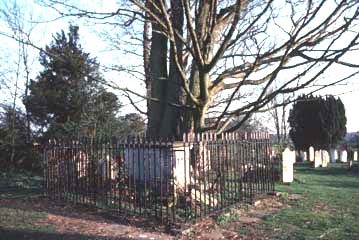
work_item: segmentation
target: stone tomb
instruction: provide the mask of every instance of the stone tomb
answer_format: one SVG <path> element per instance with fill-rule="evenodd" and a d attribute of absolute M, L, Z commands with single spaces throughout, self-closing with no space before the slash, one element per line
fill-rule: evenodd
<path fill-rule="evenodd" d="M 293 182 L 293 165 L 295 162 L 295 160 L 296 156 L 295 151 L 292 151 L 288 148 L 286 148 L 282 154 L 282 173 L 281 171 L 282 177 L 282 182 L 285 183 L 289 183 Z"/>
<path fill-rule="evenodd" d="M 126 173 L 131 177 L 129 178 L 134 179 L 139 182 L 154 181 L 168 177 L 173 167 L 173 158 L 170 149 L 165 145 L 157 145 L 149 147 L 141 146 L 128 147 L 124 149 L 124 154 Z"/>
<path fill-rule="evenodd" d="M 207 147 L 200 143 L 195 145 L 191 144 L 189 145 L 185 145 L 181 142 L 175 142 L 172 147 L 165 144 L 157 144 L 150 147 L 142 146 L 129 147 L 124 150 L 124 154 L 126 170 L 131 177 L 141 182 L 149 180 L 152 181 L 158 180 L 162 177 L 164 181 L 173 173 L 176 187 L 186 188 L 190 181 L 190 172 L 196 171 L 198 175 L 199 171 L 208 171 L 211 165 L 210 158 L 210 153 Z M 196 157 L 198 160 L 196 166 L 191 165 L 191 157 Z M 192 156 L 194 154 L 198 154 L 196 156 Z"/>
<path fill-rule="evenodd" d="M 190 172 L 198 174 L 202 171 L 207 171 L 211 169 L 211 155 L 209 150 L 206 145 L 201 142 L 197 144 L 185 144 L 182 142 L 175 142 L 172 147 L 164 144 L 163 145 L 159 144 L 149 147 L 142 147 L 126 148 L 124 154 L 126 169 L 131 179 L 135 179 L 138 183 L 144 183 L 149 181 L 154 182 L 162 186 L 166 186 L 166 184 L 171 178 L 173 173 L 175 192 L 175 196 L 177 196 L 177 192 L 186 192 L 190 191 L 192 199 L 197 201 L 201 201 L 205 204 L 213 207 L 217 205 L 218 201 L 215 196 L 207 194 L 204 186 L 208 188 L 212 186 L 209 184 L 205 185 L 197 181 L 198 188 L 197 193 L 195 188 L 188 189 L 189 185 L 194 184 L 195 180 L 190 176 Z M 193 161 L 190 159 L 194 157 L 198 159 L 197 164 L 193 166 Z"/>

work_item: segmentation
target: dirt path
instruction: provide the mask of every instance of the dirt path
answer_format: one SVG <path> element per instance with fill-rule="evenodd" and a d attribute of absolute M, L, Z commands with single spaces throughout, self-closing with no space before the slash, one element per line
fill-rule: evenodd
<path fill-rule="evenodd" d="M 25 232 L 17 233 L 27 237 L 22 239 L 43 239 L 39 237 L 48 234 L 44 239 L 87 239 L 92 240 L 99 239 L 103 240 L 132 239 L 137 239 L 141 240 L 150 239 L 157 239 L 161 240 L 174 239 L 210 239 L 214 240 L 221 239 L 265 239 L 264 235 L 260 232 L 256 230 L 258 225 L 262 224 L 262 218 L 285 207 L 278 197 L 270 197 L 265 199 L 257 206 L 242 206 L 242 208 L 234 208 L 227 212 L 216 216 L 205 218 L 194 224 L 183 225 L 181 230 L 174 231 L 158 222 L 135 217 L 122 217 L 115 213 L 111 214 L 98 209 L 89 208 L 67 204 L 61 204 L 50 201 L 42 197 L 37 198 L 19 199 L 0 199 L 0 211 L 2 206 L 3 207 L 26 211 L 30 210 L 34 213 L 44 213 L 43 217 L 33 222 L 33 226 L 42 229 L 46 228 L 53 229 L 51 233 L 38 233 Z M 2 230 L 0 221 L 0 232 L 5 231 L 10 238 L 18 231 L 16 226 Z"/>
<path fill-rule="evenodd" d="M 200 221 L 192 226 L 184 232 L 180 239 L 206 239 L 210 240 L 229 239 L 235 240 L 240 239 L 249 240 L 268 239 L 266 236 L 266 232 L 261 230 L 263 222 L 263 218 L 289 206 L 281 201 L 280 197 L 272 196 L 264 199 L 260 200 L 256 206 L 246 205 L 228 210 L 226 212 L 216 216 L 207 218 Z"/>
<path fill-rule="evenodd" d="M 165 226 L 153 221 L 147 221 L 144 219 L 132 217 L 121 217 L 115 214 L 110 214 L 101 210 L 66 204 L 67 205 L 52 202 L 42 197 L 37 198 L 19 199 L 0 199 L 0 212 L 2 207 L 10 208 L 14 209 L 18 213 L 31 211 L 34 215 L 38 213 L 46 213 L 43 218 L 31 223 L 38 229 L 47 228 L 53 228 L 58 236 L 69 236 L 73 234 L 77 236 L 84 236 L 84 239 L 158 239 L 162 240 L 173 239 L 175 238 L 165 230 L 167 230 Z M 11 229 L 7 228 L 6 231 L 11 232 L 11 230 L 16 231 L 18 226 L 13 226 Z M 1 232 L 1 223 L 0 221 L 0 234 Z"/>

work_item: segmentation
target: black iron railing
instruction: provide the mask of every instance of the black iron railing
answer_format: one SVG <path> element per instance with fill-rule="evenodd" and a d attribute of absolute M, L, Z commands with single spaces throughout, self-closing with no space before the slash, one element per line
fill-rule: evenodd
<path fill-rule="evenodd" d="M 167 222 L 183 221 L 204 216 L 229 206 L 243 202 L 253 202 L 258 195 L 274 190 L 273 163 L 270 157 L 270 144 L 268 134 L 225 134 L 218 136 L 211 134 L 184 136 L 183 141 L 154 141 L 142 138 L 129 138 L 125 140 L 113 139 L 109 140 L 91 139 L 82 139 L 74 141 L 57 140 L 50 141 L 44 152 L 46 188 L 49 198 L 62 201 L 69 201 L 118 211 L 122 214 L 135 214 L 153 216 Z"/>

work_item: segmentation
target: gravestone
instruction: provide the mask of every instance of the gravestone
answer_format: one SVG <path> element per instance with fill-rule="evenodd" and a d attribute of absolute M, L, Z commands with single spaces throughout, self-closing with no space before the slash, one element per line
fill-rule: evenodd
<path fill-rule="evenodd" d="M 351 170 L 353 165 L 353 161 L 351 160 L 349 160 L 348 165 L 348 170 Z"/>
<path fill-rule="evenodd" d="M 334 152 L 334 158 L 336 162 L 339 158 L 338 150 L 335 149 Z"/>
<path fill-rule="evenodd" d="M 309 159 L 311 162 L 314 161 L 315 156 L 314 155 L 314 149 L 311 145 L 311 147 L 309 147 Z"/>
<path fill-rule="evenodd" d="M 348 151 L 345 150 L 341 151 L 340 157 L 340 161 L 346 163 L 347 161 L 347 152 Z"/>
<path fill-rule="evenodd" d="M 321 150 L 317 150 L 319 151 L 315 151 L 314 156 L 314 168 L 316 168 L 320 166 L 321 166 L 322 162 Z"/>
<path fill-rule="evenodd" d="M 336 149 L 331 148 L 329 153 L 330 155 L 330 161 L 331 163 L 335 163 L 338 158 L 338 153 Z"/>
<path fill-rule="evenodd" d="M 308 161 L 308 159 L 307 152 L 303 151 L 302 153 L 303 155 L 303 159 L 302 157 L 303 161 Z"/>
<path fill-rule="evenodd" d="M 329 160 L 329 155 L 328 151 L 324 150 L 322 150 L 322 166 L 323 168 L 328 166 Z"/>
<path fill-rule="evenodd" d="M 358 161 L 358 151 L 355 150 L 353 154 L 353 161 Z"/>
<path fill-rule="evenodd" d="M 282 182 L 285 183 L 289 183 L 293 182 L 293 165 L 295 162 L 296 154 L 295 156 L 295 151 L 292 151 L 288 148 L 286 148 L 282 154 Z"/>
<path fill-rule="evenodd" d="M 299 152 L 301 153 L 301 157 L 302 161 L 307 161 L 308 160 L 307 157 L 307 153 L 308 152 L 304 151 Z"/>

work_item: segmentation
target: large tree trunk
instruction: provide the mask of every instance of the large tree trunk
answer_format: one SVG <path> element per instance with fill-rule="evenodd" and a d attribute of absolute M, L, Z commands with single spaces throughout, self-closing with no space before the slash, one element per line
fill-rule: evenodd
<path fill-rule="evenodd" d="M 186 97 L 182 87 L 183 83 L 176 65 L 175 58 L 176 56 L 180 66 L 183 66 L 183 45 L 176 34 L 176 45 L 171 42 L 170 49 L 169 75 L 167 79 L 167 66 L 166 62 L 167 52 L 167 38 L 159 33 L 161 30 L 157 24 L 153 21 L 152 26 L 152 41 L 150 54 L 151 80 L 151 97 L 161 101 L 150 101 L 148 112 L 148 129 L 147 133 L 151 136 L 160 137 L 173 137 L 180 138 L 183 133 L 200 131 L 204 125 L 206 110 L 211 101 L 211 97 L 208 92 L 208 86 L 210 82 L 209 73 L 199 69 L 196 61 L 192 60 L 191 71 L 191 75 L 189 79 L 189 87 L 193 96 L 200 100 L 201 106 L 195 105 L 191 102 L 190 97 Z M 211 2 L 201 1 L 198 14 L 199 16 L 196 20 L 196 32 L 203 57 L 206 62 L 210 61 L 212 48 L 214 43 L 210 41 L 208 20 L 210 13 Z M 182 1 L 171 0 L 171 19 L 174 30 L 178 35 L 183 35 L 184 21 L 184 11 Z M 177 52 L 175 57 L 174 46 L 176 46 Z M 184 107 L 184 105 L 191 107 L 191 108 Z"/>
<path fill-rule="evenodd" d="M 152 38 L 150 56 L 150 66 L 151 84 L 148 86 L 151 87 L 150 93 L 150 97 L 154 99 L 158 99 L 160 101 L 151 101 L 148 105 L 148 125 L 147 134 L 152 137 L 159 137 L 161 124 L 164 113 L 164 109 L 166 104 L 166 90 L 168 77 L 167 70 L 167 51 L 168 49 L 167 44 L 168 40 L 166 36 L 161 33 L 162 29 L 154 20 L 152 23 Z M 156 15 L 160 16 L 160 12 Z"/>
<path fill-rule="evenodd" d="M 187 100 L 192 109 L 187 109 L 185 116 L 185 120 L 186 132 L 196 132 L 200 131 L 205 124 L 205 119 L 206 109 L 210 102 L 210 96 L 207 95 L 208 85 L 210 81 L 209 77 L 209 73 L 199 69 L 196 60 L 192 60 L 191 70 L 191 74 L 189 80 L 189 85 L 191 93 L 197 98 L 201 100 L 202 106 L 195 106 L 191 103 L 189 97 Z M 196 31 L 197 39 L 199 39 L 198 43 L 202 53 L 202 57 L 204 58 L 205 62 L 209 62 L 211 57 L 211 53 L 213 46 L 213 42 L 208 41 L 210 37 L 207 33 L 208 33 L 210 25 L 208 21 L 210 13 L 211 1 L 200 1 L 199 6 L 201 6 L 198 10 L 198 16 L 195 23 L 196 27 Z"/>
<path fill-rule="evenodd" d="M 166 91 L 167 97 L 166 99 L 168 103 L 173 103 L 180 106 L 185 104 L 184 93 L 182 86 L 182 80 L 178 70 L 176 66 L 175 59 L 177 57 L 178 62 L 182 67 L 183 63 L 182 54 L 183 46 L 182 42 L 177 37 L 176 42 L 177 55 L 175 57 L 174 46 L 171 41 L 170 48 L 170 56 L 169 75 L 167 87 Z M 183 125 L 184 121 L 183 115 L 184 107 L 177 107 L 172 105 L 166 104 L 164 107 L 164 112 L 162 120 L 160 127 L 160 136 L 167 137 L 173 137 L 180 138 L 185 130 Z M 184 15 L 182 2 L 177 0 L 171 0 L 172 18 L 172 22 L 173 26 L 179 35 L 183 35 Z"/>
<path fill-rule="evenodd" d="M 167 52 L 168 54 L 167 42 L 168 38 L 160 33 L 161 29 L 156 23 L 152 23 L 152 39 L 150 55 L 151 88 L 150 95 L 152 99 L 160 99 L 160 101 L 151 101 L 148 105 L 148 135 L 154 137 L 173 137 L 180 138 L 183 132 L 185 132 L 184 123 L 184 107 L 181 107 L 185 104 L 184 93 L 182 86 L 182 80 L 175 63 L 175 56 L 180 64 L 181 66 L 183 63 L 182 55 L 183 45 L 177 38 L 176 44 L 177 56 L 175 55 L 173 42 L 170 45 L 170 51 L 169 76 L 167 76 Z M 171 21 L 178 34 L 183 35 L 184 15 L 182 3 L 181 1 L 171 0 L 172 16 Z"/>
<path fill-rule="evenodd" d="M 189 98 L 187 98 L 188 105 L 192 107 L 193 108 L 187 108 L 185 114 L 185 126 L 186 132 L 196 132 L 199 127 L 199 123 L 200 115 L 199 111 L 195 110 L 198 109 L 191 103 Z M 199 80 L 199 72 L 197 68 L 197 66 L 194 60 L 192 62 L 191 70 L 191 74 L 189 80 L 189 84 L 190 90 L 194 96 L 198 97 L 200 95 Z"/>

